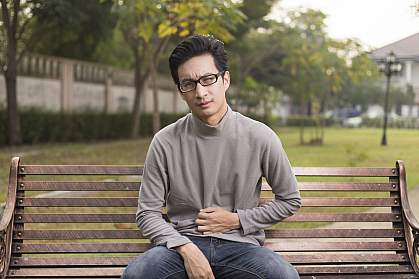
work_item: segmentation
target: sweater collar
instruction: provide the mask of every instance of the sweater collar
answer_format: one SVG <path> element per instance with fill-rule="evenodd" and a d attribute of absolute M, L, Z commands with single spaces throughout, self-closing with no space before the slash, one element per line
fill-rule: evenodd
<path fill-rule="evenodd" d="M 227 107 L 227 111 L 224 115 L 220 122 L 216 125 L 215 126 L 209 125 L 201 121 L 199 118 L 192 114 L 192 125 L 193 129 L 199 137 L 200 136 L 220 136 L 226 128 L 226 127 L 231 120 L 233 113 L 230 107 L 228 105 Z"/>

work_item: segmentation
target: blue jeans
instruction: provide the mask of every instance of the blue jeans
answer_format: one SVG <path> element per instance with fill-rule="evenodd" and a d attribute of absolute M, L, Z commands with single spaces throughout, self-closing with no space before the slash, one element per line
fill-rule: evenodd
<path fill-rule="evenodd" d="M 242 243 L 224 240 L 212 237 L 189 237 L 194 244 L 197 245 L 209 261 L 213 273 L 216 279 L 298 279 L 299 275 L 293 266 L 284 260 L 281 256 L 266 248 L 246 243 Z M 164 246 L 157 246 L 152 248 L 140 256 L 128 265 L 121 278 L 126 279 L 188 279 L 185 269 L 182 257 L 173 249 L 169 249 Z"/>

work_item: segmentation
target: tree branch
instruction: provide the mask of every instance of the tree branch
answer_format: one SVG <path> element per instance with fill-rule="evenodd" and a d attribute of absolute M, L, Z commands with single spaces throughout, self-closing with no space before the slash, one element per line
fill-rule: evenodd
<path fill-rule="evenodd" d="M 20 0 L 14 0 L 13 3 L 13 12 L 12 23 L 11 27 L 12 33 L 15 37 L 16 40 L 16 34 L 17 30 L 18 20 L 20 9 Z"/>
<path fill-rule="evenodd" d="M 19 64 L 24 55 L 28 52 L 28 50 L 34 47 L 35 44 L 36 46 L 36 42 L 40 41 L 40 36 L 44 33 L 38 30 L 38 32 L 34 32 L 32 33 L 20 52 L 21 53 L 17 53 L 17 64 Z"/>
<path fill-rule="evenodd" d="M 23 23 L 19 30 L 17 32 L 17 36 L 16 38 L 18 42 L 20 40 L 22 36 L 25 31 L 26 27 L 31 20 L 32 19 L 31 17 L 27 17 L 25 21 Z"/>
<path fill-rule="evenodd" d="M 153 62 L 156 63 L 157 63 L 161 52 L 166 46 L 170 38 L 170 36 L 165 36 L 167 37 L 162 38 L 159 43 L 156 49 L 156 50 L 153 55 Z"/>
<path fill-rule="evenodd" d="M 6 0 L 1 0 L 2 7 L 3 21 L 3 22 L 5 26 L 6 31 L 6 35 L 9 36 L 10 30 L 10 10 L 8 9 L 7 2 Z"/>

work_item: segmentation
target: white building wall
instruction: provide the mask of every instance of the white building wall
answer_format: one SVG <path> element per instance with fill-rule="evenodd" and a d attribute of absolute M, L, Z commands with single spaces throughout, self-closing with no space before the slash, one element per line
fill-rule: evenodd
<path fill-rule="evenodd" d="M 101 84 L 94 84 L 83 82 L 74 82 L 74 89 L 71 95 L 70 100 L 70 106 L 73 111 L 104 111 L 105 99 L 104 93 L 105 91 L 105 86 Z"/>
<path fill-rule="evenodd" d="M 29 77 L 24 76 L 17 79 L 17 89 L 18 103 L 20 108 L 35 107 L 50 111 L 61 111 L 61 85 L 60 80 L 56 79 Z M 84 82 L 74 82 L 72 91 L 69 97 L 71 111 L 103 111 L 105 104 L 105 85 L 101 84 Z M 109 110 L 111 112 L 132 111 L 135 94 L 135 88 L 130 86 L 124 86 L 112 85 L 111 90 L 111 100 Z M 185 112 L 189 109 L 177 92 L 172 91 L 165 89 L 159 89 L 160 112 Z M 153 112 L 153 102 L 152 91 L 148 87 L 141 101 L 143 112 Z M 4 76 L 0 74 L 0 106 L 6 107 L 6 90 Z"/>
<path fill-rule="evenodd" d="M 26 77 L 17 77 L 17 95 L 18 103 L 21 108 L 35 107 L 39 107 L 49 111 L 60 111 L 60 81 L 55 79 L 40 78 Z M 0 74 L 0 102 L 4 108 L 6 105 L 6 88 L 4 76 Z"/>

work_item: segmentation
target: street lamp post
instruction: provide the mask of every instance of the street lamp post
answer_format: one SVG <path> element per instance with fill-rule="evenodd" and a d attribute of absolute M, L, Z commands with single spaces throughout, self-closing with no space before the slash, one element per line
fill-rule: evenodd
<path fill-rule="evenodd" d="M 392 50 L 385 59 L 385 62 L 379 64 L 379 70 L 384 73 L 387 79 L 386 82 L 385 103 L 384 106 L 384 114 L 383 133 L 381 143 L 383 146 L 387 145 L 387 140 L 386 133 L 388 117 L 388 107 L 389 99 L 390 83 L 392 74 L 400 72 L 402 68 L 402 64 L 397 61 L 397 60 L 395 55 Z"/>

